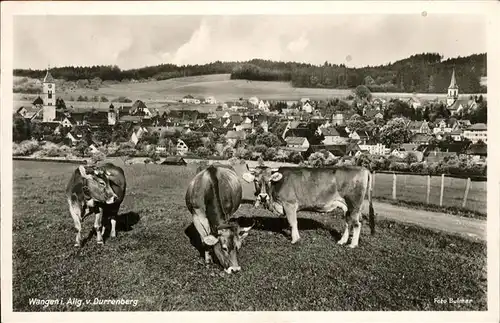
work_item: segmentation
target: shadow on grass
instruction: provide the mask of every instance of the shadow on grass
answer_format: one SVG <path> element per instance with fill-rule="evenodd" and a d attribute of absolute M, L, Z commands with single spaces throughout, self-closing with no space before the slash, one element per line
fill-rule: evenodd
<path fill-rule="evenodd" d="M 184 231 L 185 235 L 189 238 L 191 245 L 196 248 L 200 254 L 201 257 L 204 257 L 204 247 L 202 243 L 201 238 L 195 227 L 193 223 L 191 223 Z"/>
<path fill-rule="evenodd" d="M 119 214 L 116 218 L 116 233 L 123 232 L 127 232 L 133 230 L 133 226 L 137 224 L 140 220 L 140 215 L 136 212 L 126 212 L 128 213 Z M 111 230 L 111 219 L 108 217 L 103 217 L 103 221 L 102 225 L 106 228 L 103 237 L 104 241 L 108 240 Z"/>

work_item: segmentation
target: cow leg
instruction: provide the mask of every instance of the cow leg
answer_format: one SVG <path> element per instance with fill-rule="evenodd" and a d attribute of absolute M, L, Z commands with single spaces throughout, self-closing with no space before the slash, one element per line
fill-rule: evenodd
<path fill-rule="evenodd" d="M 111 228 L 110 237 L 116 237 L 116 219 L 114 215 L 111 218 Z"/>
<path fill-rule="evenodd" d="M 101 231 L 103 212 L 102 208 L 99 208 L 98 212 L 96 212 L 95 216 L 95 220 L 94 227 L 96 232 L 97 238 L 97 243 L 99 244 L 103 244 L 102 232 Z"/>
<path fill-rule="evenodd" d="M 287 203 L 283 205 L 283 209 L 287 218 L 289 224 L 291 228 L 292 242 L 292 244 L 296 243 L 300 238 L 299 232 L 298 232 L 297 211 L 297 206 L 293 204 L 289 204 Z"/>
<path fill-rule="evenodd" d="M 354 248 L 358 246 L 359 239 L 361 228 L 361 222 L 359 221 L 361 214 L 360 210 L 352 213 L 351 223 L 353 230 L 353 236 L 351 242 L 349 246 L 350 248 Z"/>
<path fill-rule="evenodd" d="M 343 234 L 341 238 L 337 243 L 340 245 L 344 245 L 348 240 L 349 236 L 349 222 L 347 221 L 345 221 L 345 229 Z"/>
<path fill-rule="evenodd" d="M 74 226 L 77 231 L 76 236 L 75 246 L 79 247 L 81 246 L 81 242 L 82 218 L 81 216 L 83 212 L 82 213 L 82 208 L 80 204 L 75 200 L 70 200 L 68 201 L 70 212 L 70 213 L 74 221 Z"/>
<path fill-rule="evenodd" d="M 205 263 L 208 263 L 207 264 L 212 262 L 212 258 L 210 254 L 210 252 L 207 247 L 203 242 L 205 237 L 209 235 L 210 233 L 210 226 L 207 218 L 203 211 L 200 209 L 195 209 L 193 212 L 193 223 L 200 236 L 203 245 L 205 249 Z"/>

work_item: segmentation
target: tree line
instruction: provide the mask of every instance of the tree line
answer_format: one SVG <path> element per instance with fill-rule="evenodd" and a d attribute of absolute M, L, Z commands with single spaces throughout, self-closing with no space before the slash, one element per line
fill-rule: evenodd
<path fill-rule="evenodd" d="M 52 68 L 51 72 L 54 77 L 71 81 L 99 78 L 104 81 L 114 81 L 150 79 L 160 80 L 181 77 L 214 74 L 231 74 L 231 79 L 241 79 L 261 81 L 281 81 L 290 82 L 295 87 L 330 88 L 353 88 L 361 84 L 365 85 L 373 92 L 405 92 L 438 93 L 447 92 L 453 68 L 456 72 L 457 82 L 461 93 L 485 93 L 487 88 L 480 84 L 480 76 L 487 76 L 486 54 L 476 54 L 465 57 L 452 58 L 444 60 L 440 54 L 434 53 L 416 54 L 405 59 L 383 65 L 358 68 L 351 68 L 344 65 L 331 64 L 327 61 L 322 65 L 317 65 L 293 62 L 281 62 L 259 59 L 255 59 L 244 62 L 225 62 L 217 61 L 212 63 L 200 65 L 184 65 L 164 64 L 134 69 L 122 70 L 117 66 L 66 67 Z M 46 70 L 14 69 L 14 75 L 41 79 L 45 76 Z"/>

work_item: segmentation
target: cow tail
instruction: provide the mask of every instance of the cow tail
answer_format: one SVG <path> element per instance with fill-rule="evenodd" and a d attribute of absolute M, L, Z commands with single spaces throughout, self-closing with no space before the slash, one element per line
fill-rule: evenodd
<path fill-rule="evenodd" d="M 206 169 L 209 173 L 215 198 L 215 202 L 213 206 L 215 213 L 216 211 L 218 215 L 221 215 L 224 221 L 227 220 L 226 213 L 223 205 L 222 200 L 220 195 L 219 186 L 217 175 L 217 168 L 212 165 Z"/>
<path fill-rule="evenodd" d="M 369 171 L 368 179 L 368 189 L 369 209 L 369 224 L 372 236 L 373 235 L 375 234 L 375 215 L 372 200 L 372 190 L 373 178 L 374 174 L 373 173 Z"/>

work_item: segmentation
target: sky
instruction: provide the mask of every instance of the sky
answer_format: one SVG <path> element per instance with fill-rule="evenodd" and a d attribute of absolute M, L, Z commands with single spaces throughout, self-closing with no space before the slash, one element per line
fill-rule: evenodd
<path fill-rule="evenodd" d="M 293 61 L 322 64 L 326 61 L 335 64 L 345 64 L 351 67 L 386 64 L 416 54 L 426 52 L 438 52 L 446 58 L 486 52 L 486 23 L 483 16 L 468 15 L 342 15 L 293 16 L 288 15 L 216 16 L 17 16 L 14 20 L 14 68 L 44 69 L 49 67 L 69 66 L 116 65 L 123 69 L 137 68 L 165 63 L 182 64 L 201 64 L 217 61 L 241 61 L 257 58 L 284 61 Z"/>

